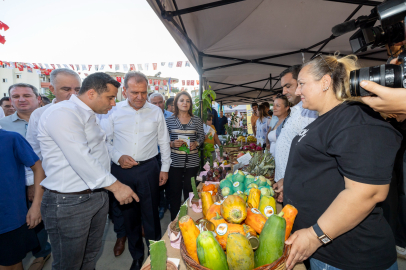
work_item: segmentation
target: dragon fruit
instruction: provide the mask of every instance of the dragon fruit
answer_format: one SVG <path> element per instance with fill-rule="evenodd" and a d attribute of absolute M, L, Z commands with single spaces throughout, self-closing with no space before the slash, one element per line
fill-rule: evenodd
<path fill-rule="evenodd" d="M 252 149 L 256 149 L 257 145 L 254 143 L 250 143 L 250 145 L 249 145 Z"/>

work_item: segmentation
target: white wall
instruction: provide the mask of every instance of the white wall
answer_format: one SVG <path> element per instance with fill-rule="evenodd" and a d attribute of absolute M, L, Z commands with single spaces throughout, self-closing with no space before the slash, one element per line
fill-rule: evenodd
<path fill-rule="evenodd" d="M 5 97 L 3 96 L 8 96 L 8 89 L 12 84 L 19 83 L 26 83 L 30 84 L 34 86 L 40 91 L 41 86 L 40 75 L 36 73 L 36 71 L 34 68 L 32 73 L 28 72 L 26 68 L 24 68 L 24 71 L 18 71 L 20 70 L 16 68 L 10 69 L 1 67 L 0 65 L 0 98 Z M 21 75 L 21 78 L 17 78 L 17 75 Z M 6 82 L 3 82 L 3 79 L 6 79 Z"/>

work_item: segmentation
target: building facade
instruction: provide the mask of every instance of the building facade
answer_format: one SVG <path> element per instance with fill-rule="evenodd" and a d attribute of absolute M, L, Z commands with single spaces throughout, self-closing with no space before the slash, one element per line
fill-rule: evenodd
<path fill-rule="evenodd" d="M 18 83 L 27 83 L 32 85 L 36 87 L 40 92 L 42 94 L 41 84 L 42 80 L 41 75 L 37 74 L 37 71 L 34 69 L 30 70 L 33 72 L 29 72 L 25 67 L 22 72 L 17 68 L 10 68 L 6 65 L 2 65 L 4 66 L 0 66 L 0 98 L 8 96 L 8 88 L 12 85 Z"/>

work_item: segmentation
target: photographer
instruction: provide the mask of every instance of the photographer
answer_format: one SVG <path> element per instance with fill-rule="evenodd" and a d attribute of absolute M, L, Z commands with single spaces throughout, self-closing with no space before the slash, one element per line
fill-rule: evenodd
<path fill-rule="evenodd" d="M 296 262 L 310 258 L 311 270 L 332 269 L 397 269 L 395 242 L 391 229 L 382 215 L 382 208 L 375 205 L 385 200 L 388 193 L 395 156 L 400 146 L 401 135 L 370 108 L 358 102 L 350 102 L 349 85 L 349 72 L 357 68 L 355 55 L 342 58 L 319 55 L 304 65 L 298 76 L 298 87 L 296 93 L 301 95 L 304 108 L 317 111 L 320 116 L 305 128 L 300 134 L 293 139 L 284 181 L 284 203 L 292 204 L 299 210 L 293 228 L 293 233 L 285 243 L 292 245 L 290 254 L 286 264 L 288 269 L 292 269 Z"/>

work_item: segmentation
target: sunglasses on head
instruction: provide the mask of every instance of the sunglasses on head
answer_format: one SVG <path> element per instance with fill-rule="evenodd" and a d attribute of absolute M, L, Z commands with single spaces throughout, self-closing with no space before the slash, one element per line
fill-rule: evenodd
<path fill-rule="evenodd" d="M 332 69 L 327 62 L 322 55 L 323 54 L 317 54 L 313 59 L 313 60 L 318 57 L 321 57 L 322 59 L 328 67 L 331 73 L 332 72 L 334 71 Z"/>

